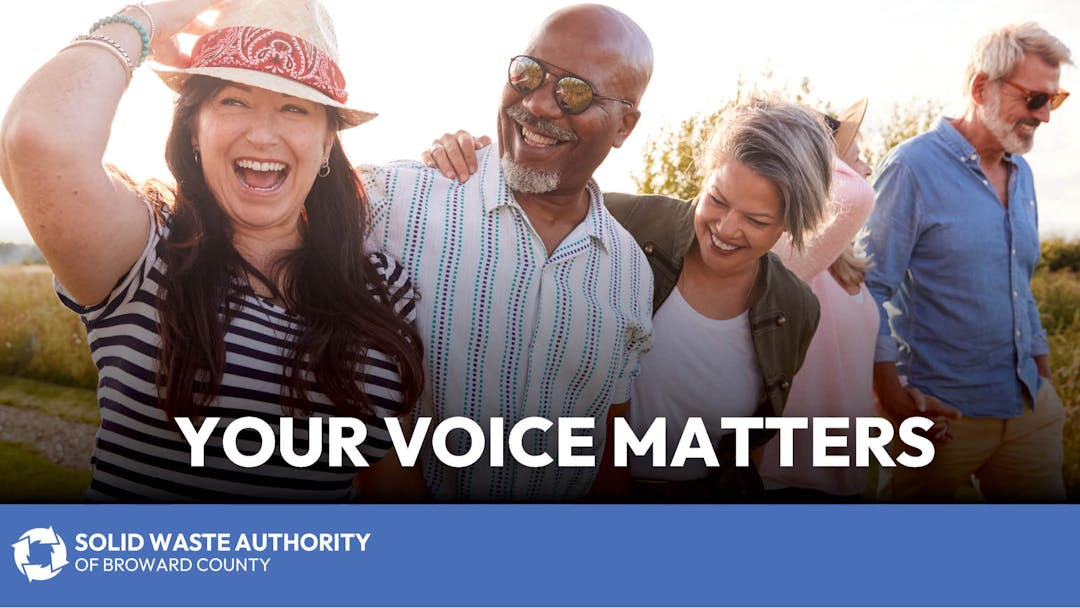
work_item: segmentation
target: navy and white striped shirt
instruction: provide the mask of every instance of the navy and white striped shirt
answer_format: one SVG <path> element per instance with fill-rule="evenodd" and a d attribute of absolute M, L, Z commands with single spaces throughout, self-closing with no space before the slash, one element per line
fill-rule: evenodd
<path fill-rule="evenodd" d="M 280 455 L 280 419 L 291 415 L 282 408 L 283 365 L 287 365 L 288 347 L 297 333 L 297 321 L 286 310 L 239 286 L 229 292 L 227 305 L 236 309 L 225 334 L 226 364 L 219 396 L 192 421 L 198 429 L 207 416 L 222 418 L 205 446 L 205 467 L 191 468 L 191 448 L 180 432 L 172 428 L 158 403 L 155 375 L 159 361 L 158 290 L 165 266 L 159 255 L 167 228 L 158 226 L 152 232 L 142 256 L 103 303 L 90 307 L 78 306 L 58 283 L 57 290 L 64 305 L 80 314 L 86 326 L 92 358 L 99 371 L 98 392 L 101 420 L 92 457 L 92 481 L 87 498 L 96 501 L 226 502 L 235 501 L 341 501 L 353 497 L 352 480 L 359 469 L 346 457 L 343 466 L 331 467 L 327 438 L 328 418 L 334 416 L 334 408 L 327 397 L 314 389 L 307 394 L 313 411 L 311 417 L 294 416 L 293 451 L 302 456 L 309 448 L 309 420 L 321 418 L 321 455 L 314 465 L 302 469 L 287 464 Z M 222 443 L 226 424 L 245 416 L 259 417 L 273 428 L 277 447 L 267 464 L 251 469 L 237 466 L 226 457 Z M 374 403 L 393 404 L 402 401 L 400 380 L 395 363 L 382 353 L 369 349 L 364 370 L 364 388 Z M 370 258 L 388 286 L 396 312 L 412 323 L 414 312 L 411 283 L 402 267 L 385 255 L 375 253 Z M 362 417 L 368 433 L 359 451 L 371 466 L 392 447 L 382 416 L 396 415 L 377 406 L 377 415 Z M 254 430 L 240 433 L 237 442 L 241 454 L 255 454 L 262 444 Z"/>

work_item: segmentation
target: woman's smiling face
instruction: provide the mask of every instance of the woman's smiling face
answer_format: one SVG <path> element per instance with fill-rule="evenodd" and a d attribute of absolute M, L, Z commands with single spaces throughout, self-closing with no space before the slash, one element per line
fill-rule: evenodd
<path fill-rule="evenodd" d="M 257 230 L 276 227 L 295 228 L 306 198 L 322 164 L 328 158 L 333 139 L 325 107 L 314 102 L 255 87 L 229 84 L 211 96 L 200 108 L 192 144 L 198 150 L 206 183 L 235 228 L 243 230 Z"/>
<path fill-rule="evenodd" d="M 709 270 L 721 276 L 735 275 L 745 270 L 770 250 L 785 230 L 782 203 L 774 185 L 739 162 L 723 159 L 714 169 L 707 181 L 695 211 L 695 233 L 702 260 Z"/>

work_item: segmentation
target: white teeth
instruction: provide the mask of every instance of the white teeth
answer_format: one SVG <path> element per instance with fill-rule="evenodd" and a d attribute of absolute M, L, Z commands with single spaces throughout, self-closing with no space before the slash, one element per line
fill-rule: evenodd
<path fill-rule="evenodd" d="M 259 162 L 246 159 L 242 159 L 237 161 L 236 162 L 237 166 L 244 169 L 262 172 L 271 172 L 282 171 L 286 169 L 286 165 L 284 163 L 274 162 Z"/>
<path fill-rule="evenodd" d="M 721 240 L 714 234 L 710 233 L 711 239 L 713 244 L 718 248 L 724 251 L 733 251 L 739 248 L 737 246 L 728 244 Z"/>
<path fill-rule="evenodd" d="M 545 146 L 553 145 L 559 142 L 557 139 L 547 137 L 533 131 L 526 127 L 522 127 L 522 134 L 524 139 L 531 144 Z"/>

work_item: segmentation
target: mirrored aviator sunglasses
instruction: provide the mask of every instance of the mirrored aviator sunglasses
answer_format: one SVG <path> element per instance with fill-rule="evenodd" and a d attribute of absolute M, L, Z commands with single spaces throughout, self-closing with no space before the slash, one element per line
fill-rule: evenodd
<path fill-rule="evenodd" d="M 528 94 L 543 86 L 549 73 L 549 67 L 566 73 L 556 79 L 553 91 L 555 100 L 564 113 L 571 115 L 580 114 L 589 108 L 595 99 L 603 99 L 618 102 L 634 108 L 633 102 L 625 99 L 597 94 L 589 82 L 560 67 L 529 56 L 521 55 L 511 59 L 508 70 L 508 82 L 515 91 L 522 94 Z"/>
<path fill-rule="evenodd" d="M 1024 87 L 1009 80 L 1002 80 L 1003 83 L 1009 85 L 1023 94 L 1026 104 L 1027 109 L 1031 111 L 1037 110 L 1049 103 L 1051 110 L 1056 110 L 1061 106 L 1069 95 L 1068 91 L 1060 90 L 1056 93 L 1038 92 L 1029 90 Z"/>

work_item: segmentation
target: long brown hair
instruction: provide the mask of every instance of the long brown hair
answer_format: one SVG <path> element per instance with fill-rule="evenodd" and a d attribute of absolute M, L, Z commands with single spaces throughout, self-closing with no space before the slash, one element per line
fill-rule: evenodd
<path fill-rule="evenodd" d="M 299 332 L 288 353 L 282 389 L 282 407 L 305 413 L 313 412 L 307 397 L 309 374 L 340 415 L 371 413 L 372 399 L 362 390 L 363 371 L 358 368 L 368 349 L 378 349 L 396 362 L 402 385 L 402 412 L 418 400 L 423 388 L 422 347 L 416 328 L 395 314 L 386 285 L 364 251 L 364 239 L 371 221 L 364 191 L 336 136 L 341 120 L 333 110 L 328 110 L 328 122 L 335 134 L 329 159 L 330 175 L 316 179 L 305 201 L 307 221 L 301 224 L 301 246 L 276 260 L 266 286 L 275 291 L 299 322 Z M 225 366 L 225 330 L 237 310 L 226 301 L 231 284 L 262 276 L 233 248 L 231 224 L 208 188 L 190 142 L 201 104 L 229 83 L 205 76 L 189 77 L 176 104 L 173 124 L 166 146 L 166 161 L 177 182 L 175 201 L 161 255 L 166 267 L 159 295 L 161 355 L 156 379 L 160 400 L 169 418 L 195 415 L 219 393 Z M 380 402 L 379 406 L 394 409 L 394 404 Z"/>

